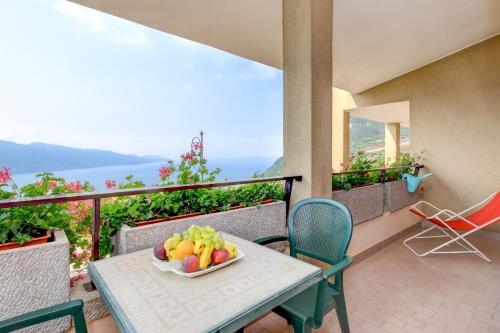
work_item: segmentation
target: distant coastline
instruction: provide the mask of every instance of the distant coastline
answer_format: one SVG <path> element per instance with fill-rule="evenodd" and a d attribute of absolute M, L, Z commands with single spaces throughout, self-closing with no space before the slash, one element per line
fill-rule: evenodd
<path fill-rule="evenodd" d="M 141 180 L 148 186 L 162 182 L 157 174 L 159 169 L 166 161 L 128 165 L 108 166 L 92 168 L 84 168 L 54 171 L 46 170 L 51 172 L 57 177 L 63 178 L 67 181 L 89 181 L 98 190 L 105 190 L 105 180 L 114 180 L 118 183 L 123 182 L 128 175 L 133 175 L 135 179 Z M 267 170 L 273 163 L 277 157 L 239 157 L 237 158 L 212 158 L 207 161 L 209 169 L 221 168 L 218 180 L 233 180 L 251 178 L 255 172 L 261 173 Z M 19 187 L 27 184 L 32 183 L 36 180 L 35 175 L 40 172 L 33 172 L 29 173 L 14 173 L 13 178 Z"/>
<path fill-rule="evenodd" d="M 112 166 L 145 164 L 147 163 L 165 161 L 166 157 L 156 156 L 141 156 L 130 154 L 122 154 L 110 151 L 97 149 L 83 149 L 35 142 L 28 144 L 21 144 L 13 142 L 0 140 L 0 168 L 7 165 L 14 174 L 42 172 L 49 170 L 56 171 Z"/>

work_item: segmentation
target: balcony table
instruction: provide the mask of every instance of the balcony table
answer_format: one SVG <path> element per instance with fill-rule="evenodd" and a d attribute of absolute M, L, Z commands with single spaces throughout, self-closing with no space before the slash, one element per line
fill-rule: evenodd
<path fill-rule="evenodd" d="M 171 272 L 162 272 L 152 264 L 152 248 L 133 253 L 93 262 L 89 267 L 89 273 L 103 300 L 121 332 L 183 332 L 233 332 L 246 325 L 321 280 L 322 272 L 320 268 L 251 242 L 228 234 L 223 234 L 224 239 L 236 244 L 246 255 L 239 261 L 211 273 L 194 278 L 181 277 Z"/>

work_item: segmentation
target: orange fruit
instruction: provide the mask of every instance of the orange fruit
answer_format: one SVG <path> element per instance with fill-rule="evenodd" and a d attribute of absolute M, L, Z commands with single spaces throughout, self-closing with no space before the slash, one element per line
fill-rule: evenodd
<path fill-rule="evenodd" d="M 182 240 L 177 246 L 175 250 L 176 258 L 181 261 L 186 257 L 194 254 L 194 244 L 192 241 L 186 240 Z"/>

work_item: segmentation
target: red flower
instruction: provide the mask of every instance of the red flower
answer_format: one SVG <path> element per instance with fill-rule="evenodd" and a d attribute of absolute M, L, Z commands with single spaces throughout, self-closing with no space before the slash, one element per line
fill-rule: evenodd
<path fill-rule="evenodd" d="M 11 177 L 11 175 L 10 168 L 9 168 L 5 166 L 4 165 L 3 169 L 0 169 L 0 184 L 6 184 L 10 181 Z"/>
<path fill-rule="evenodd" d="M 106 180 L 105 183 L 106 188 L 110 190 L 115 189 L 117 188 L 116 181 L 114 180 Z"/>
<path fill-rule="evenodd" d="M 168 177 L 172 174 L 172 167 L 168 167 L 162 166 L 159 170 L 159 176 L 163 179 L 164 179 Z"/>
<path fill-rule="evenodd" d="M 72 192 L 80 193 L 82 190 L 82 186 L 80 181 L 75 181 L 77 182 L 73 182 L 67 183 L 65 184 L 66 188 L 67 191 Z"/>

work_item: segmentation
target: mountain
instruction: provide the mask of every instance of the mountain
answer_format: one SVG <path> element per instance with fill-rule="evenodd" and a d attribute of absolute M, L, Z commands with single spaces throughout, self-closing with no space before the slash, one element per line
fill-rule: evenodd
<path fill-rule="evenodd" d="M 110 151 L 94 149 L 81 149 L 49 144 L 35 142 L 28 144 L 20 144 L 12 142 L 0 140 L 0 169 L 4 166 L 9 166 L 14 174 L 63 170 L 89 168 L 108 166 L 126 165 L 141 164 L 153 162 L 164 161 L 165 158 L 157 156 L 148 156 L 126 155 Z"/>
<path fill-rule="evenodd" d="M 376 146 L 384 143 L 385 128 L 383 123 L 373 121 L 355 117 L 351 117 L 350 126 L 350 151 L 354 152 L 360 149 L 365 149 L 369 147 Z M 283 157 L 279 157 L 264 173 L 264 176 L 269 177 L 282 175 L 283 161 Z M 401 139 L 408 139 L 410 133 L 408 128 L 401 127 Z"/>
<path fill-rule="evenodd" d="M 283 157 L 279 157 L 264 173 L 264 176 L 267 177 L 281 176 L 283 173 Z"/>

